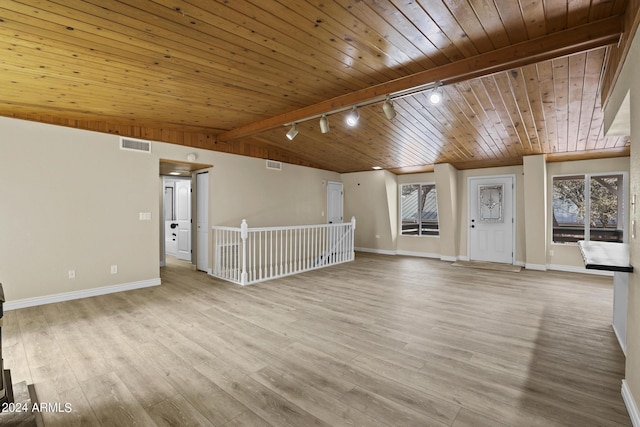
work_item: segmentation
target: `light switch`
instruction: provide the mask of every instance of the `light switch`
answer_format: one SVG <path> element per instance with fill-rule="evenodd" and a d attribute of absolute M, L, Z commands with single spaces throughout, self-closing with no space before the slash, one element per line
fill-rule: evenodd
<path fill-rule="evenodd" d="M 139 220 L 142 221 L 150 221 L 151 219 L 151 213 L 149 212 L 140 212 L 139 215 Z"/>

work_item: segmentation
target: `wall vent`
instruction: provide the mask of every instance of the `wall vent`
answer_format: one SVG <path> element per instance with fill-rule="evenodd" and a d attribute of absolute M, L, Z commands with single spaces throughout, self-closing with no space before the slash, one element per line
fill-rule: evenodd
<path fill-rule="evenodd" d="M 149 153 L 151 152 L 151 142 L 149 141 L 135 139 L 131 138 L 121 137 L 120 140 L 120 149 L 123 150 L 142 152 Z"/>
<path fill-rule="evenodd" d="M 270 160 L 266 160 L 266 168 L 272 170 L 276 170 L 281 171 L 282 169 L 282 163 L 278 161 Z"/>

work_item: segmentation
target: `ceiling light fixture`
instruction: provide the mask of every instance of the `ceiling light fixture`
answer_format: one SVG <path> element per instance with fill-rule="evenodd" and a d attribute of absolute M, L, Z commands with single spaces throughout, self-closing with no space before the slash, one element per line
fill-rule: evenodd
<path fill-rule="evenodd" d="M 383 111 L 385 115 L 388 120 L 392 120 L 396 116 L 396 112 L 393 104 L 390 100 L 390 96 L 388 95 L 385 100 L 382 107 Z"/>
<path fill-rule="evenodd" d="M 382 170 L 383 168 L 379 166 L 373 166 L 372 169 L 375 170 Z"/>
<path fill-rule="evenodd" d="M 329 132 L 330 130 L 328 119 L 326 116 L 327 115 L 322 115 L 319 122 L 321 133 L 323 133 L 324 134 Z"/>
<path fill-rule="evenodd" d="M 292 140 L 297 136 L 298 132 L 297 126 L 294 122 L 290 130 L 287 132 L 286 137 L 290 140 Z"/>
<path fill-rule="evenodd" d="M 436 82 L 436 83 L 432 90 L 431 91 L 429 98 L 430 103 L 434 105 L 439 104 L 442 100 L 443 95 L 441 86 L 440 82 Z"/>
<path fill-rule="evenodd" d="M 356 107 L 354 106 L 353 105 L 352 111 L 347 115 L 346 122 L 348 125 L 352 127 L 356 125 L 359 119 L 359 113 Z"/>
<path fill-rule="evenodd" d="M 387 119 L 390 120 L 394 119 L 397 115 L 393 101 L 394 100 L 429 92 L 428 98 L 431 104 L 435 105 L 441 103 L 444 96 L 441 80 L 436 82 L 420 85 L 407 90 L 391 93 L 375 97 L 355 105 L 347 106 L 349 105 L 340 106 L 332 110 L 323 112 L 306 117 L 301 118 L 294 122 L 285 123 L 284 126 L 292 126 L 286 135 L 289 140 L 293 140 L 298 135 L 297 123 L 304 122 L 311 120 L 319 119 L 321 134 L 329 133 L 330 129 L 328 117 L 333 114 L 342 113 L 348 111 L 346 118 L 346 124 L 351 127 L 355 127 L 359 119 L 359 113 L 358 108 L 382 102 L 382 109 Z"/>

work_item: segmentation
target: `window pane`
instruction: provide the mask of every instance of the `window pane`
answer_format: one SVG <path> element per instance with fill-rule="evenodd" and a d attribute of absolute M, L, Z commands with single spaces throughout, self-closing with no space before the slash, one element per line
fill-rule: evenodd
<path fill-rule="evenodd" d="M 420 195 L 421 231 L 421 235 L 438 235 L 438 227 L 437 204 L 435 184 L 429 184 L 425 185 L 422 185 L 422 190 Z"/>
<path fill-rule="evenodd" d="M 590 240 L 598 241 L 623 242 L 622 223 L 618 219 L 619 205 L 622 201 L 622 175 L 611 175 L 609 176 L 592 176 L 590 180 Z"/>
<path fill-rule="evenodd" d="M 555 177 L 553 180 L 553 241 L 557 243 L 576 242 L 584 239 L 585 219 L 585 181 L 584 176 L 575 176 L 571 177 Z"/>
<path fill-rule="evenodd" d="M 402 185 L 401 204 L 401 216 L 402 226 L 401 235 L 418 235 L 419 233 L 418 210 L 420 190 L 420 184 L 412 184 L 410 185 Z"/>

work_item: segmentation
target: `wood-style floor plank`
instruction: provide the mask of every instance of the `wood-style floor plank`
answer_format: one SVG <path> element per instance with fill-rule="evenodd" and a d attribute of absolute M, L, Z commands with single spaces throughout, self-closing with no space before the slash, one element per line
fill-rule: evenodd
<path fill-rule="evenodd" d="M 5 367 L 11 370 L 14 382 L 33 383 L 41 402 L 71 404 L 72 413 L 43 413 L 46 426 L 150 425 L 159 426 L 205 425 L 234 427 L 289 426 L 496 426 L 631 426 L 620 392 L 625 360 L 611 327 L 612 278 L 561 272 L 524 271 L 511 273 L 456 267 L 438 260 L 358 253 L 354 262 L 246 287 L 226 283 L 190 269 L 190 264 L 172 258 L 162 270 L 162 286 L 6 312 L 3 329 Z"/>

